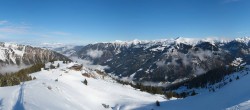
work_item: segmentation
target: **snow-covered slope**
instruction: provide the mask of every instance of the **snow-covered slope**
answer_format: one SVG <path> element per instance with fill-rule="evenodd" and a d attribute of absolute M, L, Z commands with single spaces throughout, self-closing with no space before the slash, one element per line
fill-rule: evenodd
<path fill-rule="evenodd" d="M 0 43 L 0 61 L 6 62 L 8 59 L 10 63 L 11 62 L 12 62 L 16 64 L 16 62 L 17 64 L 16 59 L 22 59 L 23 55 L 24 55 L 26 46 L 21 46 L 16 44 L 6 43 Z"/>
<path fill-rule="evenodd" d="M 3 73 L 16 72 L 11 70 L 18 70 L 36 63 L 45 63 L 51 60 L 56 60 L 54 59 L 63 60 L 69 60 L 68 58 L 63 55 L 53 51 L 46 49 L 45 49 L 34 47 L 12 43 L 0 42 L 0 73 Z"/>
<path fill-rule="evenodd" d="M 60 68 L 49 70 L 43 70 L 39 72 L 31 74 L 31 76 L 36 77 L 36 80 L 26 82 L 17 86 L 7 87 L 0 87 L 0 110 L 43 110 L 47 109 L 54 110 L 121 110 L 185 110 L 234 110 L 246 110 L 250 109 L 250 90 L 249 85 L 250 77 L 249 70 L 237 72 L 226 77 L 225 79 L 227 82 L 230 78 L 234 80 L 216 91 L 214 92 L 210 92 L 206 89 L 197 89 L 199 94 L 195 96 L 184 98 L 186 99 L 168 100 L 164 99 L 162 95 L 154 95 L 136 90 L 129 86 L 119 84 L 107 75 L 98 74 L 94 69 L 84 68 L 80 71 L 67 69 L 77 63 L 64 64 L 61 62 L 55 62 L 54 65 L 60 64 Z M 155 105 L 155 100 L 160 100 L 160 108 Z M 95 77 L 82 76 L 83 73 L 88 73 Z M 81 82 L 85 79 L 88 81 L 87 86 Z M 105 105 L 109 105 L 109 108 L 104 108 L 103 104 Z M 236 76 L 240 76 L 240 79 L 236 80 Z"/>
<path fill-rule="evenodd" d="M 115 110 L 130 110 L 145 105 L 155 102 L 157 100 L 162 101 L 166 100 L 160 95 L 152 95 L 148 93 L 139 91 L 131 87 L 126 85 L 122 85 L 117 83 L 108 76 L 98 77 L 87 77 L 82 75 L 82 73 L 87 73 L 92 74 L 95 76 L 102 76 L 93 70 L 85 68 L 81 71 L 78 71 L 67 69 L 76 63 L 64 64 L 61 62 L 55 62 L 54 65 L 60 64 L 60 68 L 49 70 L 43 70 L 39 72 L 31 74 L 34 77 L 36 77 L 36 80 L 29 81 L 17 86 L 9 87 L 0 87 L 0 110 L 12 110 L 10 109 L 18 110 L 80 110 L 112 110 L 111 107 Z M 83 84 L 84 79 L 86 79 L 88 83 L 87 85 Z M 109 105 L 109 108 L 104 108 L 102 104 Z M 58 79 L 58 81 L 54 80 Z"/>
<path fill-rule="evenodd" d="M 228 84 L 219 89 L 216 89 L 215 92 L 208 92 L 208 89 L 198 89 L 195 91 L 199 91 L 199 94 L 195 96 L 184 98 L 186 99 L 181 99 L 161 102 L 161 106 L 159 107 L 155 107 L 155 103 L 150 104 L 143 107 L 136 108 L 139 110 L 148 110 L 148 108 L 154 108 L 154 110 L 226 110 L 249 110 L 250 108 L 250 90 L 249 85 L 250 79 L 249 70 L 245 70 L 243 71 L 237 72 L 225 78 L 225 81 L 228 81 L 231 77 L 232 81 L 233 82 L 228 82 Z M 236 76 L 240 76 L 240 79 L 236 80 Z"/>

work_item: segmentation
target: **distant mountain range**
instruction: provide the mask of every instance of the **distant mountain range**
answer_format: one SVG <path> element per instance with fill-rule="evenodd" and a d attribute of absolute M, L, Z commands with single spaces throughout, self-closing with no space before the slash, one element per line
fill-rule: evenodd
<path fill-rule="evenodd" d="M 163 110 L 167 108 L 172 109 L 181 110 L 184 108 L 190 108 L 195 110 L 206 109 L 249 109 L 248 93 L 250 89 L 246 88 L 249 80 L 250 38 L 239 38 L 232 40 L 201 40 L 186 38 L 177 38 L 177 39 L 146 41 L 135 40 L 133 41 L 118 41 L 107 43 L 101 43 L 91 44 L 84 46 L 68 46 L 43 48 L 15 44 L 11 43 L 0 43 L 0 73 L 4 73 L 7 70 L 13 70 L 14 66 L 30 65 L 38 63 L 46 63 L 45 67 L 51 69 L 43 69 L 39 72 L 29 74 L 33 80 L 25 82 L 17 86 L 0 88 L 0 96 L 4 98 L 2 109 L 22 109 L 46 108 L 63 109 L 69 106 L 79 109 L 83 108 L 90 109 L 127 109 L 144 110 L 149 108 Z M 8 75 L 2 75 L 2 82 L 10 83 L 16 77 L 8 77 Z M 148 84 L 153 86 L 157 85 L 164 86 L 170 84 L 168 87 L 160 87 L 144 86 Z M 37 103 L 33 103 L 34 99 L 46 106 L 37 106 Z M 102 100 L 99 102 L 95 100 L 89 102 L 89 100 L 97 97 Z M 109 100 L 111 95 L 119 98 L 114 100 Z M 66 106 L 65 107 L 58 104 L 50 104 L 59 102 Z M 63 62 L 71 59 L 77 62 Z M 208 108 L 203 107 L 207 104 L 212 107 Z M 68 103 L 69 99 L 74 102 L 80 103 Z M 80 69 L 74 69 L 78 66 L 83 67 Z M 47 63 L 52 60 L 62 60 Z M 37 91 L 40 91 L 41 95 L 37 95 Z M 134 81 L 133 83 L 125 82 L 127 81 Z M 160 106 L 156 106 L 159 100 Z M 48 102 L 51 99 L 57 100 Z M 97 67 L 103 67 L 99 70 Z M 10 68 L 6 68 L 9 64 Z M 80 92 L 77 90 L 85 90 Z M 11 93 L 13 95 L 6 95 Z M 19 97 L 12 97 L 14 95 Z M 140 99 L 138 101 L 133 99 Z"/>
<path fill-rule="evenodd" d="M 92 61 L 93 64 L 106 65 L 110 67 L 105 71 L 126 80 L 154 82 L 158 82 L 171 83 L 181 81 L 181 80 L 193 77 L 197 75 L 203 74 L 210 70 L 220 67 L 228 65 L 234 60 L 240 56 L 244 62 L 249 63 L 250 45 L 250 38 L 239 38 L 232 40 L 226 40 L 206 39 L 202 40 L 189 38 L 183 38 L 179 37 L 181 38 L 147 41 L 142 41 L 138 40 L 130 41 L 118 41 L 107 43 L 101 43 L 91 44 L 84 46 L 70 47 L 72 48 L 63 47 L 54 49 L 56 51 L 71 57 L 77 57 L 84 60 Z"/>

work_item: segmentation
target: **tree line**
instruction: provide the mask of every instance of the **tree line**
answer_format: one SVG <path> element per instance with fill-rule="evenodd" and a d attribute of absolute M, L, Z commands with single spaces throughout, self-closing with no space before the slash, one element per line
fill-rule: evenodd
<path fill-rule="evenodd" d="M 165 87 L 146 86 L 141 83 L 132 83 L 125 81 L 123 81 L 116 79 L 117 82 L 122 84 L 129 85 L 137 89 L 140 89 L 140 91 L 143 91 L 154 94 L 162 94 L 164 95 L 169 99 L 173 97 L 180 98 L 184 98 L 188 96 L 193 96 L 197 94 L 194 89 L 195 88 L 207 88 L 211 85 L 213 85 L 224 80 L 225 76 L 229 75 L 237 71 L 240 71 L 244 68 L 239 68 L 241 69 L 231 66 L 222 66 L 215 69 L 209 71 L 204 74 L 194 77 L 191 78 L 187 80 Z M 179 92 L 181 93 L 174 92 L 179 88 L 184 86 L 185 87 L 186 87 L 192 91 L 184 92 Z M 214 91 L 213 87 L 211 90 Z M 238 78 L 239 80 L 238 76 L 236 79 Z"/>
<path fill-rule="evenodd" d="M 188 88 L 188 89 L 197 88 L 208 88 L 208 86 L 213 85 L 224 80 L 225 76 L 229 75 L 237 71 L 241 71 L 240 70 L 236 70 L 236 68 L 231 66 L 225 67 L 226 66 L 223 66 L 219 67 L 215 69 L 209 71 L 204 74 L 191 78 L 185 81 L 179 83 L 173 84 L 172 85 L 167 87 L 166 90 L 175 90 L 182 86 L 184 86 Z"/>
<path fill-rule="evenodd" d="M 37 64 L 34 64 L 33 66 L 23 69 L 22 69 L 17 72 L 12 73 L 0 74 L 0 86 L 2 87 L 7 86 L 11 86 L 18 85 L 22 82 L 31 80 L 33 79 L 29 74 L 40 71 L 45 65 L 41 63 Z"/>
<path fill-rule="evenodd" d="M 139 91 L 147 92 L 153 94 L 159 94 L 163 95 L 168 99 L 172 98 L 173 97 L 180 98 L 184 98 L 191 95 L 195 95 L 198 93 L 195 93 L 195 91 L 190 92 L 192 93 L 186 92 L 178 93 L 174 91 L 166 91 L 164 87 L 158 86 L 148 86 L 144 85 L 141 83 L 137 83 L 133 84 L 133 83 L 127 81 L 123 81 L 118 79 L 116 79 L 117 82 L 124 85 L 129 85 L 134 88 L 141 90 Z"/>

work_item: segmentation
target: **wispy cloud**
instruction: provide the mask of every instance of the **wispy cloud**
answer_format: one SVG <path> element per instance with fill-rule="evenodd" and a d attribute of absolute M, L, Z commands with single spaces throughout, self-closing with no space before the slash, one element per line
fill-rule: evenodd
<path fill-rule="evenodd" d="M 13 23 L 6 20 L 2 20 L 1 22 L 0 20 L 0 30 L 1 36 L 5 36 L 20 35 L 27 35 L 37 37 L 44 39 L 52 38 L 56 37 L 67 36 L 72 35 L 71 33 L 60 31 L 45 32 L 42 30 L 36 31 L 38 30 L 34 27 L 33 27 L 29 24 L 23 22 L 17 23 Z"/>
<path fill-rule="evenodd" d="M 8 23 L 8 21 L 6 20 L 0 20 L 0 25 L 2 25 Z"/>
<path fill-rule="evenodd" d="M 18 24 L 10 22 L 6 20 L 0 20 L 0 30 L 1 34 L 9 35 L 14 34 L 25 34 L 29 33 L 31 27 L 28 25 L 22 23 L 18 23 Z"/>
<path fill-rule="evenodd" d="M 73 36 L 75 36 L 75 35 L 69 32 L 60 31 L 54 30 L 48 30 L 44 29 L 41 27 L 35 27 L 31 24 L 22 22 L 16 23 L 10 21 L 4 20 L 0 20 L 0 40 L 5 42 L 15 42 L 23 44 L 28 44 L 37 45 L 44 41 L 55 42 L 63 42 L 67 41 L 76 42 L 80 42 L 76 39 L 72 39 L 72 37 L 74 38 L 78 38 Z M 36 39 L 33 39 L 34 38 Z"/>
<path fill-rule="evenodd" d="M 0 34 L 0 38 L 5 38 L 7 36 Z"/>
<path fill-rule="evenodd" d="M 1 33 L 12 34 L 28 34 L 29 32 L 29 27 L 25 26 L 6 26 L 4 27 L 0 27 L 0 31 Z"/>

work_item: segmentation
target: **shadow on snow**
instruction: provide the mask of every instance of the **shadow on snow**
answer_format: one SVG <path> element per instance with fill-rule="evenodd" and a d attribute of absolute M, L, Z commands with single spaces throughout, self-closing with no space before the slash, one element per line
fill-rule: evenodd
<path fill-rule="evenodd" d="M 25 110 L 23 103 L 23 95 L 24 83 L 22 83 L 20 87 L 19 92 L 18 98 L 15 105 L 14 104 L 13 110 Z"/>

